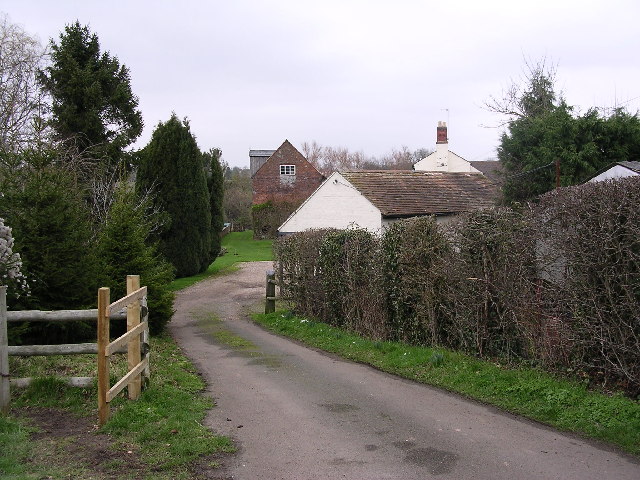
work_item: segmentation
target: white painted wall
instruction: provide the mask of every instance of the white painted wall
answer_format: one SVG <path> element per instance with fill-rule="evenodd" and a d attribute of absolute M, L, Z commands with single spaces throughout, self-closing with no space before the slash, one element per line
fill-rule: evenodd
<path fill-rule="evenodd" d="M 620 165 L 616 165 L 611 168 L 593 178 L 588 181 L 590 183 L 613 179 L 634 176 L 638 176 L 639 174 L 628 168 Z"/>
<path fill-rule="evenodd" d="M 482 173 L 472 166 L 471 163 L 458 155 L 448 150 L 448 143 L 436 144 L 436 151 L 414 164 L 415 171 L 446 172 L 477 173 Z"/>
<path fill-rule="evenodd" d="M 338 172 L 333 172 L 321 186 L 279 227 L 279 233 L 283 234 L 299 232 L 309 229 L 329 228 L 344 229 L 355 226 L 366 229 L 374 233 L 380 232 L 382 227 L 382 217 L 380 211 Z"/>

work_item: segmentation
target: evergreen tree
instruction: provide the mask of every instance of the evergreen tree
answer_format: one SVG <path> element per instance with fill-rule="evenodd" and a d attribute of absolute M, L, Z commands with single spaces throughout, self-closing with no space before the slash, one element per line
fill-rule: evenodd
<path fill-rule="evenodd" d="M 30 295 L 22 295 L 14 301 L 12 308 L 49 310 L 90 308 L 95 303 L 97 290 L 99 286 L 95 280 L 96 271 L 90 218 L 83 190 L 79 186 L 74 173 L 61 167 L 59 163 L 59 156 L 54 152 L 28 150 L 21 153 L 18 166 L 3 164 L 0 168 L 0 208 L 13 230 L 16 249 L 21 255 L 23 272 L 29 280 Z M 31 322 L 17 332 L 10 333 L 29 343 L 65 343 L 95 338 L 95 326 L 85 322 L 59 323 L 47 323 Z"/>
<path fill-rule="evenodd" d="M 7 222 L 12 226 L 17 250 L 21 253 L 24 273 L 28 276 L 31 289 L 31 297 L 21 297 L 22 307 L 48 310 L 82 308 L 94 304 L 97 286 L 92 280 L 95 273 L 92 240 L 91 224 L 82 189 L 78 185 L 73 173 L 57 165 L 58 157 L 54 152 L 42 152 L 26 151 L 21 156 L 22 165 L 17 170 L 0 172 L 0 190 L 3 194 L 0 198 L 0 211 L 5 212 Z"/>
<path fill-rule="evenodd" d="M 107 52 L 101 53 L 97 35 L 91 33 L 87 26 L 81 26 L 77 20 L 74 24 L 65 26 L 65 32 L 60 35 L 59 43 L 50 42 L 52 64 L 39 74 L 40 82 L 53 99 L 52 112 L 52 125 L 59 139 L 64 140 L 73 140 L 84 155 L 107 159 L 110 165 L 115 165 L 121 157 L 124 148 L 132 143 L 141 133 L 143 124 L 141 114 L 138 109 L 138 98 L 132 94 L 129 71 L 126 66 L 120 64 L 117 58 Z"/>
<path fill-rule="evenodd" d="M 208 171 L 208 189 L 210 200 L 211 224 L 211 260 L 213 260 L 219 255 L 221 248 L 221 237 L 220 235 L 224 225 L 224 210 L 223 206 L 224 192 L 224 176 L 220 159 L 222 153 L 220 149 L 212 149 L 208 152 L 203 153 L 204 163 Z"/>
<path fill-rule="evenodd" d="M 504 173 L 503 193 L 506 203 L 529 201 L 554 188 L 559 178 L 562 187 L 581 183 L 599 170 L 616 161 L 638 160 L 640 156 L 640 120 L 637 114 L 631 115 L 622 109 L 617 109 L 610 117 L 603 116 L 598 109 L 592 108 L 583 115 L 575 115 L 573 107 L 567 105 L 563 98 L 555 93 L 555 70 L 546 66 L 544 60 L 529 68 L 524 87 L 513 85 L 501 100 L 492 99 L 486 106 L 491 110 L 507 117 L 506 130 L 502 135 L 497 151 Z"/>
<path fill-rule="evenodd" d="M 160 250 L 175 267 L 177 277 L 190 276 L 205 270 L 210 263 L 211 235 L 211 217 L 206 177 L 201 153 L 186 121 L 180 121 L 174 113 L 166 123 L 160 122 L 153 133 L 150 143 L 145 147 L 137 173 L 136 186 L 139 192 L 152 191 L 156 199 L 156 205 L 169 215 L 168 227 L 160 234 Z"/>
<path fill-rule="evenodd" d="M 148 209 L 148 201 L 139 201 L 134 191 L 126 182 L 121 182 L 116 189 L 113 202 L 109 211 L 105 225 L 99 235 L 97 249 L 100 271 L 100 285 L 110 286 L 112 299 L 120 298 L 126 294 L 126 275 L 140 275 L 141 285 L 148 287 L 149 326 L 151 334 L 160 333 L 173 314 L 173 292 L 169 290 L 168 284 L 173 280 L 173 267 L 162 257 L 158 254 L 156 246 L 149 242 L 154 220 L 145 214 Z"/>
<path fill-rule="evenodd" d="M 583 182 L 599 170 L 614 162 L 640 160 L 640 118 L 618 109 L 611 117 L 604 117 L 594 108 L 583 115 L 573 116 L 573 109 L 563 102 L 550 111 L 540 115 L 518 119 L 510 123 L 507 131 L 503 134 L 497 151 L 506 175 L 503 190 L 505 201 L 527 201 L 553 189 L 556 184 L 556 163 L 559 163 L 561 186 L 575 185 Z"/>

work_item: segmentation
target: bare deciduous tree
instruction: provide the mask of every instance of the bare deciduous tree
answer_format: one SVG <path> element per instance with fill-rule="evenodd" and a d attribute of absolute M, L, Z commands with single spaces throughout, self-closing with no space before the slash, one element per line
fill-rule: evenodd
<path fill-rule="evenodd" d="M 29 35 L 19 26 L 11 23 L 7 15 L 0 15 L 0 146 L 6 151 L 18 151 L 44 130 L 42 119 L 46 110 L 45 96 L 37 80 L 37 72 L 43 66 L 46 59 L 46 51 L 35 37 Z"/>
<path fill-rule="evenodd" d="M 378 158 L 365 155 L 362 151 L 352 152 L 346 147 L 339 147 L 323 146 L 314 141 L 308 142 L 304 141 L 301 146 L 302 153 L 322 174 L 328 175 L 335 171 L 354 170 L 379 170 L 383 169 L 406 170 L 411 170 L 415 163 L 428 155 L 431 151 L 423 147 L 412 152 L 407 146 L 403 146 L 398 150 L 394 148 L 388 153 Z"/>
<path fill-rule="evenodd" d="M 499 126 L 503 126 L 515 120 L 522 118 L 536 116 L 551 110 L 558 100 L 562 100 L 562 94 L 558 96 L 555 91 L 556 69 L 554 64 L 549 65 L 545 57 L 535 63 L 525 59 L 525 65 L 523 73 L 519 79 L 511 79 L 510 85 L 498 96 L 491 95 L 484 103 L 484 108 L 503 117 L 500 122 Z"/>
<path fill-rule="evenodd" d="M 319 169 L 323 150 L 323 147 L 314 140 L 314 141 L 309 142 L 306 141 L 301 144 L 302 155 L 303 154 L 307 160 Z"/>

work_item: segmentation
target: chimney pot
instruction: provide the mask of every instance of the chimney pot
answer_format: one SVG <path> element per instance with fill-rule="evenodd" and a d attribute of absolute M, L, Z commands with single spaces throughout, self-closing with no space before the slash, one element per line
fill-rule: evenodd
<path fill-rule="evenodd" d="M 448 143 L 447 128 L 446 122 L 442 121 L 438 121 L 437 134 L 437 139 L 436 143 L 439 144 L 444 144 Z"/>

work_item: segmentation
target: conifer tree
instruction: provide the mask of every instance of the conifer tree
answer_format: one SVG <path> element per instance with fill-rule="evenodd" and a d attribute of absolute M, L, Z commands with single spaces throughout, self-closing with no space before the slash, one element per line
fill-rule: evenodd
<path fill-rule="evenodd" d="M 58 157 L 55 152 L 24 151 L 20 158 L 22 162 L 21 168 L 8 171 L 6 166 L 0 169 L 0 209 L 13 229 L 16 247 L 22 257 L 24 272 L 29 279 L 32 294 L 28 297 L 21 297 L 21 308 L 52 310 L 82 308 L 92 304 L 95 300 L 96 285 L 91 280 L 95 272 L 92 252 L 91 227 L 89 212 L 73 172 L 61 168 L 56 164 Z"/>
<path fill-rule="evenodd" d="M 222 153 L 220 149 L 211 149 L 210 151 L 203 154 L 204 162 L 208 172 L 208 189 L 210 200 L 211 222 L 212 231 L 211 236 L 211 260 L 215 259 L 220 252 L 221 246 L 221 239 L 220 234 L 224 224 L 224 210 L 223 206 L 224 188 L 224 183 L 223 172 L 220 159 Z"/>
<path fill-rule="evenodd" d="M 152 334 L 160 333 L 173 314 L 173 304 L 174 294 L 169 289 L 168 285 L 173 279 L 173 267 L 157 253 L 157 246 L 150 242 L 153 219 L 146 215 L 148 197 L 139 200 L 130 185 L 122 181 L 117 187 L 105 224 L 98 238 L 97 248 L 100 277 L 100 285 L 110 286 L 112 299 L 120 298 L 126 294 L 126 275 L 140 275 L 141 286 L 148 286 L 149 327 Z"/>
<path fill-rule="evenodd" d="M 137 174 L 136 187 L 139 192 L 150 191 L 154 193 L 156 205 L 169 216 L 168 225 L 160 235 L 160 250 L 175 267 L 177 277 L 190 276 L 206 270 L 210 262 L 211 236 L 211 217 L 206 177 L 201 153 L 187 121 L 180 121 L 174 113 L 169 120 L 164 123 L 160 122 L 153 133 L 151 141 L 144 149 Z"/>
<path fill-rule="evenodd" d="M 81 153 L 85 156 L 107 159 L 110 165 L 115 165 L 122 155 L 123 149 L 134 141 L 141 133 L 143 124 L 142 116 L 138 109 L 138 100 L 131 90 L 129 70 L 108 52 L 101 52 L 98 36 L 77 21 L 73 24 L 66 26 L 57 43 L 51 40 L 50 45 L 52 63 L 38 76 L 44 88 L 52 97 L 52 125 L 58 138 L 62 140 L 73 140 Z"/>

